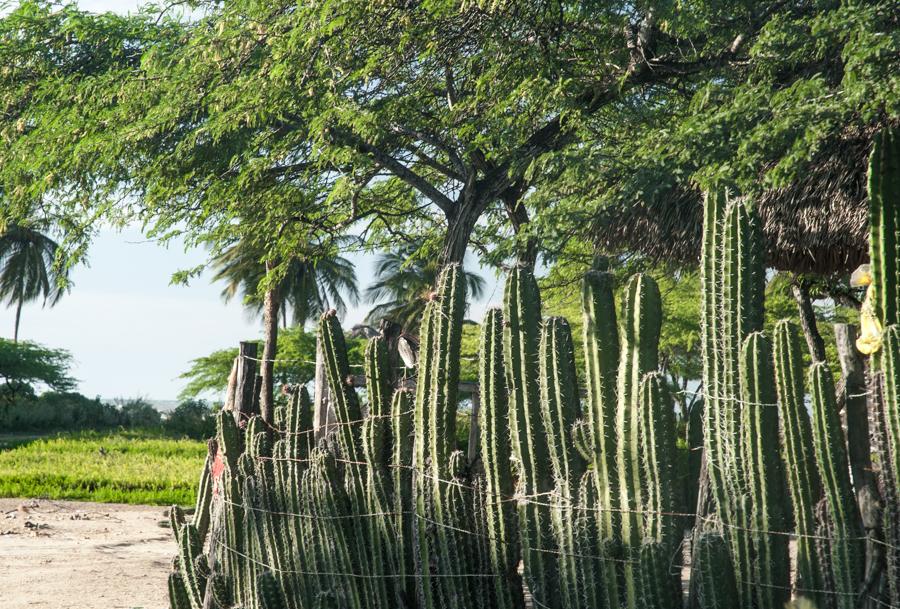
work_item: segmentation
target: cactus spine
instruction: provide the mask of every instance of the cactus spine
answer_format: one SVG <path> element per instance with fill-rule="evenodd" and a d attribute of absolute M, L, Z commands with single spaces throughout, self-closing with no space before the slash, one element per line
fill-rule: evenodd
<path fill-rule="evenodd" d="M 498 609 L 512 609 L 524 606 L 521 579 L 517 570 L 519 557 L 515 532 L 517 527 L 516 513 L 512 502 L 503 500 L 514 495 L 514 483 L 511 468 L 511 452 L 508 426 L 508 395 L 506 385 L 506 373 L 503 358 L 503 319 L 501 309 L 494 308 L 487 311 L 482 327 L 480 354 L 479 376 L 481 399 L 479 417 L 481 460 L 484 470 L 484 481 L 487 545 L 494 588 L 494 598 Z"/>
<path fill-rule="evenodd" d="M 816 460 L 825 490 L 825 495 L 832 532 L 830 543 L 832 574 L 837 595 L 836 601 L 838 609 L 850 609 L 857 606 L 857 595 L 862 579 L 864 561 L 864 548 L 860 514 L 849 476 L 849 463 L 835 397 L 835 390 L 830 370 L 825 362 L 816 362 L 811 367 L 809 375 L 813 406 L 813 426 Z"/>

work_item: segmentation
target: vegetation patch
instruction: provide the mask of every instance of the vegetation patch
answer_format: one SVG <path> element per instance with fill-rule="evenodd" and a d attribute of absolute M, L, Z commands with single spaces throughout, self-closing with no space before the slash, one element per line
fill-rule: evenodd
<path fill-rule="evenodd" d="M 205 443 L 193 440 L 166 438 L 155 432 L 130 431 L 105 434 L 90 432 L 58 435 L 40 438 L 29 437 L 21 444 L 12 436 L 4 436 L 0 441 L 0 497 L 32 497 L 140 504 L 191 504 L 195 497 L 195 490 L 206 452 Z"/>

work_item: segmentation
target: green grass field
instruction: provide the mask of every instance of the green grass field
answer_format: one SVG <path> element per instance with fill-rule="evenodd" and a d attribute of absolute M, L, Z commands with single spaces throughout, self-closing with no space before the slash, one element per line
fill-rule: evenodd
<path fill-rule="evenodd" d="M 6 435 L 0 435 L 0 496 L 61 499 L 159 505 L 177 504 L 188 505 L 194 502 L 195 492 L 206 451 L 206 443 L 190 440 L 164 438 L 157 433 L 127 432 L 58 434 L 46 437 Z"/>

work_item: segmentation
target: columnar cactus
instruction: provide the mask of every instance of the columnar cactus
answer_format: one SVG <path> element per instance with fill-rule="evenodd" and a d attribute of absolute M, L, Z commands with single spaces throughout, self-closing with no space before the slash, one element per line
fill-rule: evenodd
<path fill-rule="evenodd" d="M 452 515 L 443 486 L 448 475 L 455 434 L 456 412 L 459 377 L 459 358 L 465 300 L 465 288 L 460 265 L 449 265 L 441 273 L 435 298 L 427 305 L 421 339 L 420 362 L 415 409 L 415 449 L 414 454 L 416 494 L 416 558 L 419 571 L 418 592 L 420 602 L 425 609 L 445 604 L 454 607 L 464 601 L 451 587 L 459 584 L 451 578 L 432 578 L 432 571 L 438 564 L 450 569 L 455 538 L 454 527 L 442 526 L 450 523 Z"/>
<path fill-rule="evenodd" d="M 900 262 L 897 236 L 900 229 L 900 215 L 897 210 L 900 199 L 900 131 L 896 128 L 885 128 L 876 136 L 869 163 L 868 180 L 870 234 L 870 257 L 872 281 L 875 291 L 875 314 L 883 328 L 900 322 Z"/>
<path fill-rule="evenodd" d="M 384 341 L 380 336 L 369 340 L 366 350 L 365 363 L 366 386 L 369 399 L 367 413 L 364 423 L 362 437 L 366 461 L 378 470 L 385 472 L 391 456 L 391 423 L 389 419 L 391 408 L 391 384 L 389 378 L 388 352 Z"/>
<path fill-rule="evenodd" d="M 850 609 L 857 606 L 857 594 L 862 583 L 865 560 L 864 540 L 860 514 L 850 478 L 845 440 L 837 408 L 834 385 L 830 370 L 825 362 L 817 362 L 812 365 L 809 375 L 813 406 L 813 426 L 816 461 L 824 486 L 831 532 L 831 563 L 838 609 Z"/>
<path fill-rule="evenodd" d="M 602 509 L 600 536 L 605 539 L 615 539 L 619 534 L 617 513 L 611 508 L 617 505 L 615 423 L 617 403 L 616 388 L 619 359 L 618 333 L 613 291 L 613 277 L 609 272 L 589 271 L 584 278 L 582 297 L 584 324 L 584 344 L 588 397 L 588 429 L 593 452 L 593 462 L 599 505 Z"/>
<path fill-rule="evenodd" d="M 212 495 L 212 482 L 211 469 L 217 449 L 217 443 L 211 442 L 201 473 L 200 483 L 199 483 L 193 518 L 193 523 L 197 528 L 201 544 L 205 543 L 210 521 L 210 506 Z"/>
<path fill-rule="evenodd" d="M 396 537 L 394 546 L 397 565 L 397 583 L 395 587 L 398 607 L 411 606 L 415 596 L 413 548 L 414 530 L 415 522 L 411 516 L 414 504 L 413 497 L 413 482 L 410 465 L 413 461 L 413 423 L 412 402 L 408 391 L 402 389 L 395 392 L 391 404 L 392 444 L 391 460 L 393 497 L 393 518 Z"/>
<path fill-rule="evenodd" d="M 616 418 L 616 462 L 618 475 L 619 507 L 621 511 L 621 542 L 627 561 L 624 566 L 624 594 L 626 605 L 629 609 L 637 606 L 639 601 L 639 581 L 633 565 L 638 556 L 643 528 L 642 507 L 642 485 L 640 443 L 640 384 L 644 375 L 658 368 L 658 344 L 661 325 L 661 304 L 659 290 L 654 280 L 646 275 L 635 275 L 626 283 L 622 309 L 622 330 L 617 389 L 618 399 Z"/>
<path fill-rule="evenodd" d="M 512 497 L 515 489 L 511 467 L 508 415 L 508 396 L 503 355 L 503 319 L 501 309 L 494 308 L 487 311 L 482 326 L 479 368 L 480 395 L 481 403 L 479 414 L 481 461 L 484 472 L 484 506 L 486 518 L 487 549 L 489 553 L 491 573 L 495 575 L 493 582 L 495 602 L 498 609 L 516 609 L 524 605 L 521 578 L 518 573 L 517 515 L 513 503 L 503 499 Z"/>
<path fill-rule="evenodd" d="M 349 424 L 362 420 L 362 411 L 356 391 L 350 382 L 350 370 L 344 334 L 334 310 L 330 310 L 323 314 L 319 326 L 319 337 L 322 343 L 327 377 L 338 420 L 337 436 L 342 453 L 348 460 L 359 460 L 359 444 L 360 426 Z"/>
<path fill-rule="evenodd" d="M 179 554 L 178 563 L 182 581 L 192 609 L 202 609 L 203 599 L 206 586 L 206 576 L 198 566 L 198 561 L 202 556 L 202 547 L 196 527 L 191 524 L 184 524 L 179 530 Z"/>
<path fill-rule="evenodd" d="M 541 417 L 539 378 L 539 337 L 541 314 L 540 295 L 532 271 L 522 268 L 515 268 L 507 279 L 504 303 L 504 349 L 509 397 L 509 421 L 514 456 L 518 466 L 520 492 L 527 497 L 549 494 L 553 489 L 553 478 L 547 443 L 547 433 Z M 549 533 L 550 513 L 546 501 L 525 501 L 519 507 L 519 529 L 526 581 L 533 596 L 542 604 L 552 607 L 560 606 L 560 597 L 557 588 L 557 562 L 552 537 Z"/>
<path fill-rule="evenodd" d="M 796 326 L 787 320 L 782 320 L 775 325 L 774 353 L 779 414 L 794 518 L 794 530 L 797 534 L 797 587 L 806 590 L 823 590 L 824 582 L 815 557 L 812 540 L 816 534 L 815 506 L 822 495 L 822 484 L 815 464 L 811 424 L 804 400 L 804 389 L 800 341 Z M 818 602 L 823 601 L 818 594 L 804 593 Z"/>
<path fill-rule="evenodd" d="M 720 534 L 713 532 L 702 533 L 699 538 L 695 554 L 696 563 L 693 568 L 691 585 L 695 587 L 695 595 L 699 602 L 700 609 L 728 609 L 739 606 L 738 595 L 733 566 L 728 543 Z"/>
<path fill-rule="evenodd" d="M 761 332 L 753 332 L 744 342 L 741 358 L 742 399 L 744 403 L 741 425 L 744 433 L 743 444 L 743 458 L 748 478 L 751 539 L 754 558 L 753 565 L 747 571 L 752 582 L 752 593 L 759 609 L 782 609 L 790 598 L 790 567 L 788 545 L 787 509 L 783 499 L 784 475 L 781 454 L 774 448 L 779 446 L 780 440 L 772 351 L 769 342 Z"/>
<path fill-rule="evenodd" d="M 568 607 L 579 605 L 580 585 L 575 547 L 574 512 L 577 487 L 587 466 L 582 456 L 573 445 L 571 434 L 580 413 L 577 382 L 575 375 L 574 349 L 568 322 L 559 317 L 550 317 L 543 325 L 539 349 L 540 367 L 541 415 L 546 436 L 555 488 L 552 496 L 551 519 L 558 556 L 559 582 L 562 602 Z"/>
<path fill-rule="evenodd" d="M 640 471 L 642 482 L 642 542 L 637 556 L 639 563 L 641 606 L 657 609 L 673 609 L 680 606 L 680 584 L 671 567 L 672 559 L 681 536 L 676 515 L 677 502 L 676 489 L 676 447 L 677 435 L 673 405 L 663 375 L 654 371 L 646 373 L 640 383 L 639 405 Z"/>

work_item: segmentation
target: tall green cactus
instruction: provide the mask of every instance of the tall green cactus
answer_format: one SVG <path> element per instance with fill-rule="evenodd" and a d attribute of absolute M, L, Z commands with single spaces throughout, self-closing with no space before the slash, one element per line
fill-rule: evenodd
<path fill-rule="evenodd" d="M 414 507 L 413 494 L 413 480 L 410 466 L 413 462 L 413 414 L 411 410 L 412 403 L 408 390 L 400 389 L 394 393 L 391 407 L 392 439 L 392 454 L 391 458 L 393 495 L 394 527 L 396 534 L 395 553 L 398 567 L 396 592 L 398 607 L 412 606 L 416 594 L 414 573 L 415 569 L 413 545 L 415 522 L 411 516 Z"/>
<path fill-rule="evenodd" d="M 678 502 L 676 492 L 676 451 L 677 433 L 673 404 L 666 385 L 666 380 L 660 372 L 652 371 L 645 374 L 640 383 L 639 404 L 640 472 L 642 480 L 642 541 L 638 555 L 642 606 L 654 609 L 673 609 L 679 605 L 680 595 L 679 581 L 670 567 L 681 533 L 676 512 Z"/>
<path fill-rule="evenodd" d="M 367 415 L 364 422 L 362 437 L 365 456 L 370 465 L 385 472 L 391 456 L 390 420 L 391 400 L 391 384 L 389 378 L 388 352 L 384 339 L 376 336 L 368 342 L 365 355 L 365 371 L 368 400 Z"/>
<path fill-rule="evenodd" d="M 794 520 L 794 529 L 798 536 L 796 541 L 797 563 L 797 587 L 806 590 L 823 590 L 824 580 L 815 556 L 812 540 L 816 534 L 815 506 L 822 495 L 822 484 L 815 464 L 811 424 L 804 401 L 804 389 L 800 341 L 796 325 L 786 320 L 777 322 L 775 330 L 774 353 L 779 412 Z M 821 595 L 814 593 L 803 593 L 819 603 L 824 601 Z"/>
<path fill-rule="evenodd" d="M 573 445 L 571 433 L 580 415 L 580 407 L 571 332 L 567 321 L 560 317 L 552 317 L 546 320 L 542 328 L 539 350 L 540 369 L 541 417 L 546 436 L 555 488 L 552 496 L 551 522 L 555 538 L 555 547 L 558 551 L 558 567 L 561 598 L 565 606 L 576 606 L 579 602 L 580 586 L 576 553 L 575 509 L 576 491 L 587 466 L 583 458 Z"/>
<path fill-rule="evenodd" d="M 362 420 L 362 411 L 356 391 L 350 382 L 351 376 L 344 334 L 334 310 L 330 310 L 322 315 L 319 326 L 319 337 L 322 343 L 326 373 L 339 424 L 337 433 L 342 451 L 346 458 L 354 461 L 359 459 L 359 447 L 360 425 L 350 424 Z"/>
<path fill-rule="evenodd" d="M 834 385 L 830 370 L 825 362 L 816 362 L 811 367 L 809 375 L 813 406 L 813 432 L 816 460 L 824 488 L 832 534 L 830 542 L 831 554 L 831 568 L 837 595 L 836 602 L 838 609 L 850 609 L 857 606 L 857 595 L 862 584 L 865 559 L 864 540 L 860 513 L 851 482 L 845 440 L 837 408 Z"/>
<path fill-rule="evenodd" d="M 585 275 L 582 292 L 587 394 L 587 424 L 578 425 L 573 433 L 575 445 L 582 444 L 582 451 L 591 459 L 593 466 L 587 475 L 593 479 L 589 482 L 583 479 L 579 499 L 579 554 L 585 558 L 581 558 L 583 578 L 597 581 L 597 590 L 587 594 L 587 606 L 601 606 L 610 607 L 619 605 L 617 547 L 621 535 L 617 470 L 616 417 L 618 404 L 617 387 L 620 352 L 612 274 L 601 270 L 591 270 Z"/>
<path fill-rule="evenodd" d="M 479 411 L 480 453 L 484 476 L 486 526 L 491 573 L 495 575 L 493 579 L 494 595 L 497 609 L 518 609 L 524 606 L 521 578 L 518 573 L 519 559 L 516 534 L 517 523 L 514 505 L 505 499 L 514 496 L 514 484 L 510 461 L 511 457 L 508 423 L 508 396 L 503 355 L 503 317 L 500 309 L 492 308 L 487 311 L 483 322 L 480 347 L 479 376 L 481 406 Z"/>
<path fill-rule="evenodd" d="M 624 596 L 627 608 L 637 607 L 639 602 L 639 581 L 633 566 L 638 557 L 643 528 L 642 507 L 642 487 L 640 443 L 640 384 L 644 375 L 658 368 L 658 344 L 661 326 L 661 302 L 658 287 L 651 277 L 640 274 L 632 277 L 625 286 L 621 319 L 621 349 L 617 387 L 618 401 L 616 417 L 618 489 L 621 513 L 621 541 L 627 561 L 624 566 Z"/>
<path fill-rule="evenodd" d="M 885 462 L 881 476 L 886 500 L 900 496 L 900 372 L 898 368 L 900 357 L 900 337 L 898 329 L 900 322 L 900 244 L 897 239 L 900 228 L 900 129 L 890 125 L 877 134 L 869 163 L 868 190 L 870 206 L 870 255 L 872 278 L 870 290 L 874 290 L 875 317 L 885 331 L 882 352 L 876 352 L 873 359 L 883 374 L 882 416 L 885 443 L 878 457 Z M 887 551 L 887 579 L 890 584 L 891 599 L 894 604 L 900 604 L 900 549 L 892 548 Z M 900 541 L 900 509 L 888 502 L 884 514 L 885 537 L 890 544 Z"/>
<path fill-rule="evenodd" d="M 465 287 L 460 266 L 453 264 L 444 268 L 439 278 L 435 299 L 426 306 L 420 354 L 420 362 L 415 409 L 415 451 L 416 517 L 416 557 L 420 576 L 418 582 L 419 602 L 426 609 L 442 605 L 457 607 L 464 600 L 453 590 L 454 578 L 433 578 L 432 571 L 437 564 L 449 569 L 455 540 L 455 530 L 447 526 L 453 517 L 443 485 L 448 474 L 455 433 L 462 326 L 465 303 Z"/>
<path fill-rule="evenodd" d="M 691 585 L 695 587 L 695 595 L 699 602 L 700 609 L 728 609 L 739 606 L 737 586 L 735 581 L 734 568 L 729 550 L 729 544 L 720 534 L 713 532 L 706 532 L 699 537 L 698 546 L 695 553 L 696 561 L 693 570 Z"/>
<path fill-rule="evenodd" d="M 790 569 L 786 514 L 787 510 L 783 500 L 784 476 L 782 460 L 778 449 L 780 438 L 772 350 L 768 341 L 761 332 L 753 332 L 744 342 L 741 358 L 742 397 L 743 459 L 748 473 L 751 539 L 754 556 L 753 565 L 747 571 L 752 579 L 753 596 L 759 609 L 782 609 L 790 598 Z"/>
<path fill-rule="evenodd" d="M 897 237 L 900 226 L 900 215 L 897 210 L 900 199 L 900 129 L 889 127 L 883 129 L 875 138 L 868 169 L 869 218 L 870 224 L 870 256 L 872 280 L 875 290 L 875 313 L 883 328 L 900 322 L 900 261 Z"/>
<path fill-rule="evenodd" d="M 614 539 L 619 535 L 617 514 L 612 508 L 618 504 L 616 469 L 615 421 L 617 404 L 616 387 L 619 359 L 618 333 L 613 291 L 613 276 L 608 272 L 589 271 L 584 278 L 582 296 L 584 323 L 584 340 L 589 412 L 589 429 L 594 452 L 593 463 L 599 504 L 602 508 L 600 536 L 605 539 Z"/>
<path fill-rule="evenodd" d="M 508 275 L 504 301 L 504 351 L 509 397 L 509 423 L 511 432 L 513 453 L 519 470 L 519 488 L 522 494 L 528 497 L 550 493 L 554 485 L 546 432 L 541 415 L 539 377 L 539 338 L 541 314 L 540 294 L 531 270 L 517 267 Z M 556 608 L 561 602 L 557 584 L 557 557 L 549 530 L 551 519 L 547 501 L 525 501 L 519 505 L 519 529 L 526 581 L 533 596 L 539 603 Z"/>

